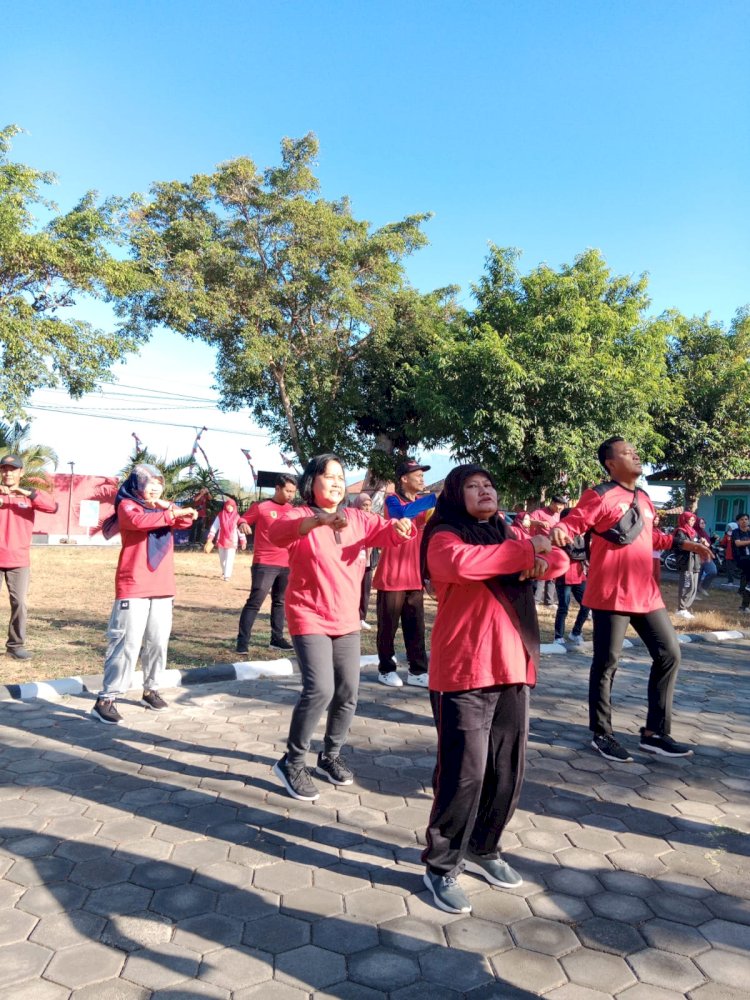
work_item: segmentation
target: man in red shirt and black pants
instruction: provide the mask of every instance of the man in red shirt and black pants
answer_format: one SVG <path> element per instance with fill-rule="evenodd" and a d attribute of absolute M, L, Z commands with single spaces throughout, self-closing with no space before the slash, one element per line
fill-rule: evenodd
<path fill-rule="evenodd" d="M 250 525 L 254 525 L 254 539 L 250 594 L 241 612 L 236 647 L 237 653 L 247 653 L 252 630 L 258 613 L 267 596 L 271 592 L 271 637 L 268 648 L 291 652 L 293 646 L 283 635 L 286 592 L 289 574 L 289 558 L 287 549 L 271 543 L 268 538 L 268 529 L 279 517 L 283 517 L 291 508 L 291 503 L 297 491 L 297 481 L 292 475 L 280 474 L 276 481 L 274 496 L 270 499 L 253 504 L 238 522 L 239 531 L 245 535 L 250 534 Z"/>
<path fill-rule="evenodd" d="M 0 579 L 5 579 L 10 601 L 10 617 L 6 650 L 11 657 L 21 660 L 30 659 L 32 655 L 25 647 L 27 613 L 26 598 L 30 574 L 30 548 L 36 510 L 54 514 L 58 504 L 50 497 L 33 489 L 21 488 L 20 483 L 24 469 L 22 460 L 14 455 L 6 455 L 0 461 Z"/>
<path fill-rule="evenodd" d="M 648 649 L 653 661 L 648 684 L 648 709 L 645 727 L 641 728 L 640 747 L 644 751 L 669 757 L 689 756 L 693 750 L 675 742 L 670 735 L 673 693 L 680 662 L 680 646 L 652 572 L 652 551 L 671 548 L 672 537 L 653 528 L 654 507 L 647 494 L 636 487 L 643 468 L 635 448 L 621 437 L 610 437 L 598 449 L 598 460 L 611 476 L 611 481 L 586 490 L 563 522 L 551 530 L 550 539 L 556 545 L 570 544 L 576 535 L 590 532 L 590 570 L 584 602 L 593 612 L 594 650 L 589 683 L 589 726 L 593 734 L 591 746 L 606 759 L 624 762 L 633 761 L 630 753 L 614 738 L 611 720 L 611 690 L 627 628 L 630 623 Z M 634 504 L 639 507 L 642 523 L 640 532 L 627 545 L 601 536 L 615 527 Z"/>

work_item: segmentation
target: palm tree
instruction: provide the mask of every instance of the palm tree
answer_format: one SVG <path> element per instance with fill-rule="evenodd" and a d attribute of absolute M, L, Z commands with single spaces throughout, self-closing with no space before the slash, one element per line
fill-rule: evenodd
<path fill-rule="evenodd" d="M 213 498 L 229 492 L 229 481 L 220 478 L 220 473 L 213 473 L 198 466 L 192 456 L 184 456 L 167 463 L 166 459 L 160 461 L 147 448 L 141 447 L 135 449 L 129 460 L 128 465 L 121 470 L 119 475 L 120 479 L 125 479 L 136 464 L 149 464 L 158 467 L 164 476 L 165 487 L 164 494 L 166 499 L 183 501 L 194 496 L 203 488 L 208 489 Z"/>
<path fill-rule="evenodd" d="M 24 472 L 20 485 L 25 489 L 34 489 L 51 492 L 53 488 L 53 483 L 46 467 L 51 466 L 53 470 L 57 468 L 58 455 L 51 447 L 29 442 L 30 424 L 10 423 L 0 420 L 0 453 L 5 454 L 11 453 L 18 456 L 24 464 Z"/>

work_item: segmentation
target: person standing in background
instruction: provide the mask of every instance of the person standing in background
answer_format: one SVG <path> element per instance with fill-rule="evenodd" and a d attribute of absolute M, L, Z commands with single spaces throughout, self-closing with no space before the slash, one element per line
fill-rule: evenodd
<path fill-rule="evenodd" d="M 567 505 L 567 498 L 560 494 L 555 494 L 547 506 L 531 512 L 530 517 L 530 529 L 532 536 L 544 535 L 548 536 L 553 527 L 559 523 L 561 513 Z M 555 581 L 551 579 L 547 580 L 538 580 L 534 587 L 536 603 L 546 606 L 554 605 L 556 596 Z"/>
<path fill-rule="evenodd" d="M 246 546 L 246 536 L 238 531 L 239 516 L 236 501 L 232 497 L 224 502 L 222 509 L 214 520 L 208 534 L 204 548 L 204 552 L 210 554 L 213 549 L 215 537 L 218 550 L 223 582 L 227 582 L 231 579 L 237 547 L 244 550 Z"/>
<path fill-rule="evenodd" d="M 360 626 L 363 631 L 371 631 L 371 626 L 367 621 L 367 617 L 372 584 L 372 576 L 379 557 L 379 550 L 374 548 L 367 548 L 363 550 L 364 567 L 360 603 Z M 367 513 L 372 513 L 372 499 L 368 494 L 361 492 L 353 499 L 352 506 Z"/>

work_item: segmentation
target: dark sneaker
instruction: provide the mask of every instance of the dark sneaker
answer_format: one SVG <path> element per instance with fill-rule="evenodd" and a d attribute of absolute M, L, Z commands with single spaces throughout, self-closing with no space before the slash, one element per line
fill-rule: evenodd
<path fill-rule="evenodd" d="M 640 748 L 645 751 L 653 754 L 671 757 L 684 757 L 692 755 L 693 751 L 689 746 L 679 744 L 673 740 L 671 736 L 654 734 L 650 736 L 645 736 L 645 732 L 643 728 L 641 730 Z"/>
<path fill-rule="evenodd" d="M 294 645 L 283 637 L 277 640 L 272 639 L 269 645 L 269 649 L 277 650 L 287 652 L 294 651 Z"/>
<path fill-rule="evenodd" d="M 522 876 L 501 858 L 484 857 L 471 854 L 465 857 L 465 870 L 482 877 L 491 884 L 497 886 L 511 888 L 521 885 L 523 881 Z"/>
<path fill-rule="evenodd" d="M 431 891 L 436 906 L 444 911 L 452 913 L 471 913 L 471 904 L 453 876 L 435 874 L 426 869 L 423 878 L 424 885 Z"/>
<path fill-rule="evenodd" d="M 238 642 L 235 651 L 240 654 L 248 654 L 248 646 L 242 643 Z"/>
<path fill-rule="evenodd" d="M 114 699 L 98 698 L 90 713 L 95 719 L 107 725 L 114 725 L 118 724 L 122 721 L 122 717 L 116 708 Z"/>
<path fill-rule="evenodd" d="M 169 707 L 167 702 L 163 699 L 157 691 L 148 691 L 144 690 L 141 701 L 142 704 L 149 709 L 156 711 L 164 711 Z"/>
<path fill-rule="evenodd" d="M 337 755 L 333 756 L 320 753 L 317 761 L 316 772 L 335 785 L 349 785 L 353 783 L 354 777 L 353 773 L 341 756 Z"/>
<path fill-rule="evenodd" d="M 610 734 L 595 734 L 592 739 L 591 745 L 599 754 L 607 759 L 619 762 L 632 762 L 633 759 L 625 748 L 619 744 L 615 738 Z"/>
<path fill-rule="evenodd" d="M 13 658 L 19 660 L 28 660 L 32 658 L 32 653 L 23 647 L 16 647 L 12 648 L 8 647 L 6 650 L 8 655 Z"/>
<path fill-rule="evenodd" d="M 320 796 L 317 788 L 311 779 L 309 769 L 303 765 L 296 766 L 289 764 L 286 754 L 273 766 L 272 771 L 285 787 L 289 795 L 295 799 L 307 801 L 314 801 Z"/>

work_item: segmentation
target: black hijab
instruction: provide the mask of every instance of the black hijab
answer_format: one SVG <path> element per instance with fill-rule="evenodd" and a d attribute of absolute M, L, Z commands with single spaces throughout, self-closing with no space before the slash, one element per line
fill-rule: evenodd
<path fill-rule="evenodd" d="M 424 580 L 428 579 L 427 556 L 430 541 L 435 532 L 450 531 L 470 545 L 497 545 L 515 537 L 509 530 L 503 517 L 496 512 L 488 521 L 479 521 L 467 513 L 463 491 L 465 482 L 473 475 L 485 474 L 495 488 L 494 478 L 487 470 L 477 464 L 466 464 L 455 467 L 446 478 L 433 515 L 426 525 L 421 544 L 421 572 Z M 499 575 L 483 581 L 495 598 L 502 604 L 518 631 L 527 652 L 535 667 L 539 665 L 540 637 L 532 584 L 529 580 L 520 581 L 520 573 Z"/>

